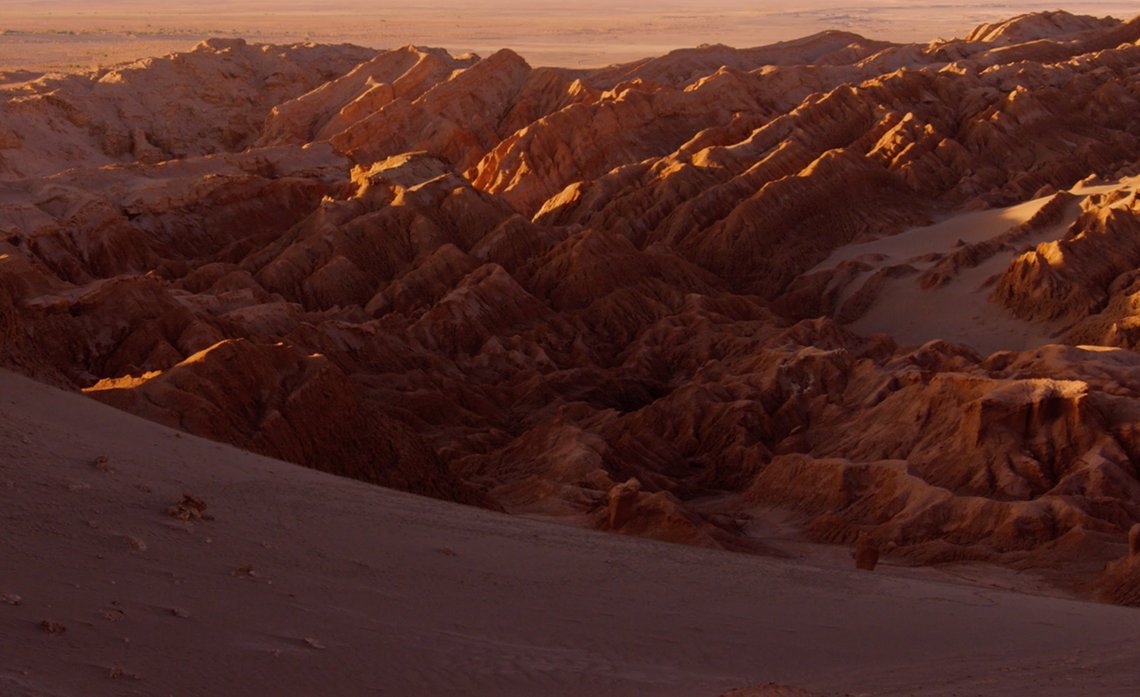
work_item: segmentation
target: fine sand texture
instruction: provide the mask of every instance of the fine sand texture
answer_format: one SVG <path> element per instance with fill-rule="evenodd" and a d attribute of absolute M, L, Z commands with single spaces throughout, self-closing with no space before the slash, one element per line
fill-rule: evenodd
<path fill-rule="evenodd" d="M 888 280 L 867 312 L 849 325 L 855 331 L 865 335 L 884 333 L 904 344 L 920 344 L 937 339 L 968 345 L 986 355 L 998 351 L 1021 351 L 1049 343 L 1065 327 L 1063 323 L 1040 323 L 1020 319 L 990 299 L 993 283 L 1017 255 L 1039 243 L 1062 238 L 1079 214 L 1078 197 L 1129 189 L 1140 183 L 1136 177 L 1110 183 L 1080 183 L 1065 193 L 1072 196 L 1050 223 L 1016 236 L 1010 244 L 1001 245 L 977 265 L 962 270 L 943 284 L 924 288 L 921 272 L 930 270 L 961 247 L 999 242 L 1002 235 L 1016 235 L 1016 228 L 1033 219 L 1057 194 L 1039 197 L 1011 207 L 958 213 L 929 226 L 913 228 L 896 235 L 840 247 L 811 271 L 829 271 L 844 262 L 861 262 L 868 267 L 857 280 L 864 280 L 885 269 L 909 267 L 914 271 Z M 848 295 L 860 285 L 857 281 L 849 286 Z"/>
<path fill-rule="evenodd" d="M 509 46 L 534 65 L 593 67 L 638 59 L 702 43 L 721 43 L 742 48 L 800 37 L 826 29 L 838 29 L 895 41 L 921 41 L 958 36 L 963 28 L 1041 9 L 1040 3 L 1019 0 L 998 4 L 967 0 L 952 4 L 904 3 L 880 0 L 840 3 L 812 0 L 797 3 L 730 0 L 702 3 L 678 1 L 614 3 L 597 0 L 479 0 L 471 2 L 413 3 L 379 3 L 362 0 L 296 0 L 223 2 L 207 0 L 187 6 L 144 0 L 0 0 L 0 70 L 83 70 L 189 48 L 211 36 L 239 36 L 253 42 L 288 43 L 300 41 L 343 42 L 378 48 L 392 48 L 408 44 L 440 46 L 456 52 L 472 51 L 485 55 Z M 1128 17 L 1135 14 L 1135 3 L 1116 0 L 1071 0 L 1064 7 L 1074 13 Z"/>
<path fill-rule="evenodd" d="M 0 374 L 0 694 L 10 697 L 69 695 L 719 695 L 731 689 L 769 685 L 752 695 L 1132 695 L 1140 688 L 1134 661 L 1140 626 L 1135 610 L 835 568 L 831 569 L 577 530 L 436 502 L 332 477 L 188 436 L 9 373 Z"/>

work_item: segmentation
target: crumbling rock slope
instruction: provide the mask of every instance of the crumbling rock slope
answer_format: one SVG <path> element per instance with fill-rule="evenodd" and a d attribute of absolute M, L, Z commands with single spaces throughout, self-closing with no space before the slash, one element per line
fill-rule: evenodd
<path fill-rule="evenodd" d="M 348 46 L 260 46 L 214 40 L 186 53 L 73 77 L 48 76 L 0 85 L 0 361 L 156 421 L 331 472 L 439 497 L 615 531 L 716 547 L 786 553 L 803 540 L 851 544 L 861 536 L 896 564 L 980 560 L 1059 572 L 1069 586 L 1093 581 L 1106 562 L 1124 554 L 1126 533 L 1140 518 L 1140 357 L 1140 186 L 1140 22 L 1044 13 L 977 28 L 964 39 L 898 46 L 835 31 L 755 50 L 708 46 L 599 70 L 535 68 L 508 49 L 483 58 L 414 47 L 378 52 Z M 771 527 L 774 510 L 792 527 Z"/>

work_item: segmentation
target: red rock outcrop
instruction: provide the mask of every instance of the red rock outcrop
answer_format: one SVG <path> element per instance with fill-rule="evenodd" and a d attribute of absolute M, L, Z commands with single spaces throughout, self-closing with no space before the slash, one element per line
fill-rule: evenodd
<path fill-rule="evenodd" d="M 1064 11 L 1052 11 L 1021 15 L 1005 21 L 978 26 L 966 36 L 966 40 L 1000 44 L 1015 44 L 1044 39 L 1065 39 L 1115 26 L 1119 22 L 1111 18 L 1098 19 L 1086 16 L 1076 16 Z"/>
<path fill-rule="evenodd" d="M 327 139 L 376 112 L 397 99 L 414 100 L 459 69 L 469 67 L 475 60 L 471 57 L 458 59 L 439 49 L 424 49 L 408 46 L 400 49 L 381 53 L 344 74 L 297 98 L 274 107 L 270 112 L 259 145 L 292 144 L 300 145 Z"/>
<path fill-rule="evenodd" d="M 868 535 L 862 534 L 857 538 L 854 552 L 856 568 L 862 570 L 873 571 L 876 567 L 880 558 L 880 549 L 878 544 Z"/>
<path fill-rule="evenodd" d="M 0 113 L 0 179 L 48 175 L 70 167 L 137 161 L 155 162 L 217 152 L 242 150 L 259 137 L 266 117 L 276 105 L 307 92 L 340 75 L 372 53 L 359 47 L 301 45 L 286 46 L 254 45 L 239 39 L 210 39 L 192 51 L 101 70 L 88 74 L 64 75 L 49 74 L 34 81 L 0 86 L 4 106 Z"/>
<path fill-rule="evenodd" d="M 195 354 L 166 371 L 101 381 L 85 391 L 96 399 L 190 433 L 224 441 L 335 474 L 432 496 L 480 504 L 483 498 L 455 479 L 439 459 L 407 426 L 388 417 L 360 397 L 360 393 L 328 359 L 316 354 L 307 356 L 285 345 L 259 345 L 243 340 L 222 341 Z"/>
<path fill-rule="evenodd" d="M 371 162 L 404 152 L 422 150 L 446 159 L 460 171 L 466 170 L 506 135 L 501 120 L 517 100 L 531 73 L 531 67 L 514 52 L 504 49 L 439 83 L 415 99 L 401 98 L 387 104 L 333 136 L 330 141 L 339 150 L 359 162 Z"/>
<path fill-rule="evenodd" d="M 1135 606 L 1140 606 L 1140 523 L 1136 523 L 1129 531 L 1128 540 L 1128 555 L 1108 564 L 1096 583 L 1096 592 L 1099 598 L 1107 602 Z"/>
<path fill-rule="evenodd" d="M 1072 322 L 1096 313 L 1107 304 L 1113 284 L 1126 273 L 1140 267 L 1140 204 L 1137 200 L 1137 190 L 1125 194 L 1120 192 L 1089 198 L 1082 202 L 1082 214 L 1061 239 L 1041 244 L 1011 263 L 993 291 L 993 301 L 1002 303 L 1019 316 L 1034 319 L 1062 319 Z"/>

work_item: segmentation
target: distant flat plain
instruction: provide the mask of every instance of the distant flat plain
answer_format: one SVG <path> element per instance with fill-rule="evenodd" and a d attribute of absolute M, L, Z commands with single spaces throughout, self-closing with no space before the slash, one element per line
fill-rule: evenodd
<path fill-rule="evenodd" d="M 508 46 L 537 66 L 595 67 L 664 53 L 672 49 L 714 42 L 744 48 L 800 37 L 830 28 L 851 31 L 873 38 L 898 41 L 923 41 L 961 36 L 975 25 L 1046 8 L 1041 0 L 998 2 L 972 0 L 950 3 L 914 3 L 897 0 L 766 2 L 762 0 L 660 1 L 626 0 L 482 0 L 396 3 L 360 0 L 234 0 L 204 0 L 177 4 L 147 0 L 0 0 L 0 71 L 79 71 L 187 49 L 206 37 L 242 37 L 252 42 L 289 43 L 304 41 L 357 44 L 381 49 L 411 44 L 437 46 L 459 53 L 471 51 L 483 55 Z M 1139 11 L 1134 0 L 1072 0 L 1063 7 L 1074 13 L 1131 18 Z"/>

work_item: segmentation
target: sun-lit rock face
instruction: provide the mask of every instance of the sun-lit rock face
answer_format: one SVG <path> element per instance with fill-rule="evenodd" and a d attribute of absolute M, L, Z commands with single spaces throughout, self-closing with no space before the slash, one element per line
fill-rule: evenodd
<path fill-rule="evenodd" d="M 1111 18 L 1099 19 L 1087 16 L 1077 16 L 1064 11 L 1050 11 L 1018 16 L 1002 22 L 980 25 L 967 35 L 966 40 L 1005 45 L 1048 39 L 1061 41 L 1070 40 L 1117 25 L 1118 21 Z"/>
<path fill-rule="evenodd" d="M 54 77 L 0 87 L 0 361 L 154 420 L 316 468 L 420 493 L 629 534 L 741 550 L 780 551 L 765 522 L 778 510 L 800 539 L 851 544 L 909 564 L 980 558 L 1024 568 L 1063 568 L 1090 582 L 1106 561 L 1125 555 L 1127 533 L 1140 517 L 1140 358 L 1140 205 L 1140 24 L 1044 12 L 977 29 L 965 39 L 903 47 L 834 31 L 755 50 L 707 46 L 600 70 L 536 69 L 508 49 L 483 58 L 415 47 L 379 52 L 349 47 L 273 47 L 214 40 L 190 52 L 84 76 Z M 975 321 L 1042 339 L 997 352 L 953 333 Z M 1100 582 L 1111 598 L 1128 600 L 1129 565 Z"/>
<path fill-rule="evenodd" d="M 198 45 L 193 51 L 140 61 L 88 74 L 64 75 L 49 74 L 31 82 L 4 85 L 0 94 L 5 107 L 0 112 L 0 180 L 52 174 L 68 167 L 137 162 L 155 162 L 243 149 L 259 138 L 266 118 L 276 105 L 303 94 L 346 72 L 373 53 L 360 47 L 300 45 L 286 46 L 251 45 L 240 39 L 212 39 Z"/>
<path fill-rule="evenodd" d="M 1140 203 L 1137 199 L 1137 189 L 1126 193 L 1121 191 L 1090 197 L 1082 202 L 1082 213 L 1060 239 L 1040 244 L 1011 263 L 994 290 L 994 299 L 1003 303 L 1017 314 L 1028 318 L 1082 320 L 1105 306 L 1114 289 L 1119 293 L 1119 286 L 1132 280 L 1124 276 L 1140 267 Z M 1096 337 L 1098 344 L 1107 337 Z"/>
<path fill-rule="evenodd" d="M 282 344 L 256 344 L 242 339 L 223 340 L 194 354 L 166 370 L 124 380 L 104 380 L 85 390 L 94 398 L 161 423 L 328 472 L 417 493 L 472 503 L 485 503 L 484 497 L 456 480 L 439 459 L 410 428 L 361 398 L 360 390 L 334 365 L 321 354 L 303 355 L 298 349 Z"/>

